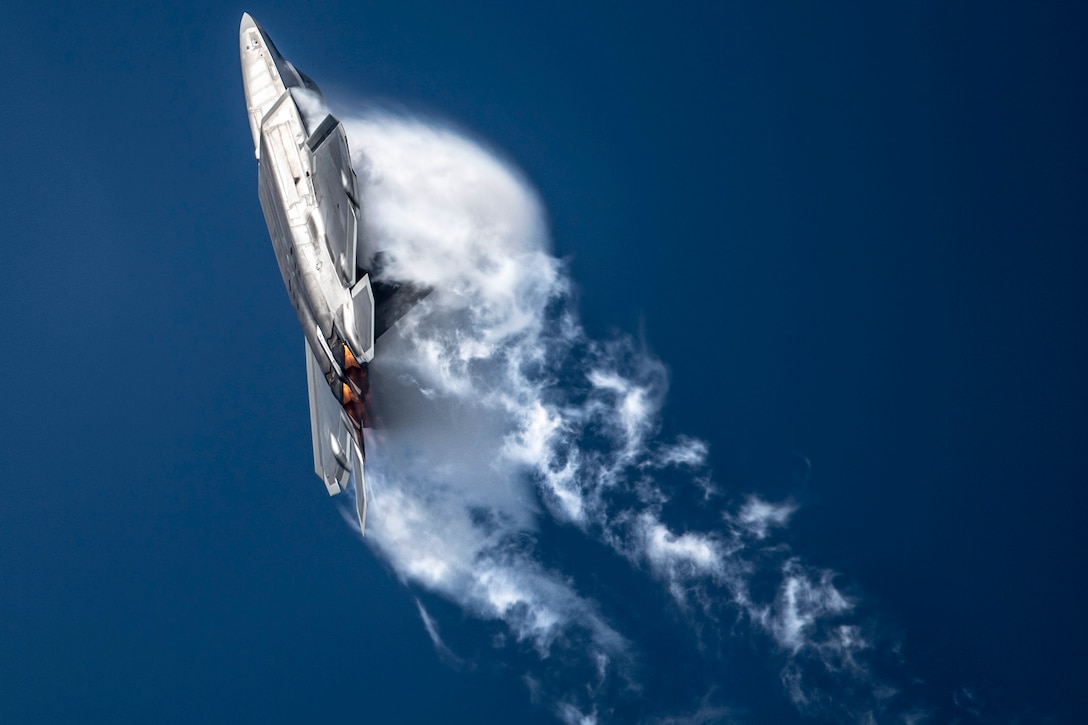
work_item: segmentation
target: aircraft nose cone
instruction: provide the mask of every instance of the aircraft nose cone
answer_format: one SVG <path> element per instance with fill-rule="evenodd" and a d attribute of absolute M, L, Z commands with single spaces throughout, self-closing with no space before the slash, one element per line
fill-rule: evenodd
<path fill-rule="evenodd" d="M 243 53 L 253 48 L 250 39 L 257 35 L 264 37 L 264 33 L 261 27 L 253 18 L 249 13 L 243 13 L 240 23 L 239 36 L 240 45 Z M 256 33 L 250 32 L 255 30 Z"/>
<path fill-rule="evenodd" d="M 239 32 L 240 39 L 243 43 L 247 37 L 259 36 L 265 45 L 269 44 L 266 33 L 261 25 L 247 12 L 244 12 L 241 18 Z"/>

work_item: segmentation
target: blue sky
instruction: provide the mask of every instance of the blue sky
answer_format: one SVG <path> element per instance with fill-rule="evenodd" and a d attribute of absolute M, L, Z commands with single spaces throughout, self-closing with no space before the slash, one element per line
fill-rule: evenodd
<path fill-rule="evenodd" d="M 1083 562 L 1086 258 L 1086 12 L 1073 4 L 780 5 L 520 4 L 357 3 L 59 6 L 14 2 L 0 27 L 0 58 L 8 71 L 3 120 L 5 246 L 0 390 L 6 411 L 0 484 L 0 721 L 9 722 L 364 719 L 381 722 L 556 722 L 557 703 L 574 698 L 607 721 L 847 722 L 880 700 L 879 722 L 927 711 L 934 722 L 1075 722 L 1080 652 L 1088 642 L 1079 607 Z M 584 335 L 557 364 L 555 395 L 578 402 L 613 388 L 584 384 L 587 359 L 660 391 L 644 452 L 684 439 L 707 444 L 697 469 L 657 470 L 649 478 L 670 499 L 617 550 L 601 534 L 620 530 L 612 512 L 581 526 L 554 514 L 543 483 L 526 554 L 628 642 L 612 680 L 588 696 L 577 631 L 564 629 L 545 656 L 504 617 L 483 617 L 467 600 L 405 576 L 403 550 L 361 544 L 312 473 L 301 340 L 261 217 L 238 66 L 237 25 L 249 10 L 343 116 L 380 104 L 459 129 L 509 166 L 539 207 Z M 781 586 L 787 560 L 815 577 L 827 570 L 850 610 L 820 621 L 865 635 L 859 670 L 831 675 L 812 639 L 796 650 L 736 601 L 736 591 L 713 573 L 685 573 L 686 600 L 671 594 L 674 572 L 652 556 L 652 522 L 723 545 L 742 529 L 752 592 Z M 740 524 L 750 496 L 789 507 L 788 523 L 759 540 Z M 616 453 L 602 418 L 588 423 L 569 450 Z M 800 672 L 821 702 L 791 702 L 790 673 Z M 594 340 L 630 340 L 628 353 L 592 358 Z M 436 651 L 420 612 L 431 617 L 452 655 Z M 639 496 L 629 467 L 618 489 Z"/>

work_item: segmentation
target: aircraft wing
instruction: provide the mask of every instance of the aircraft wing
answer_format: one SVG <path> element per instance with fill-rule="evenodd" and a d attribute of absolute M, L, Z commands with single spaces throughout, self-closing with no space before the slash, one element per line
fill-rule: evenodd
<path fill-rule="evenodd" d="M 361 530 L 365 532 L 366 496 L 362 445 L 362 441 L 356 439 L 355 429 L 331 391 L 312 352 L 307 344 L 306 356 L 312 439 L 315 473 L 326 485 L 329 495 L 335 495 L 349 488 L 349 477 L 354 478 L 357 514 Z"/>

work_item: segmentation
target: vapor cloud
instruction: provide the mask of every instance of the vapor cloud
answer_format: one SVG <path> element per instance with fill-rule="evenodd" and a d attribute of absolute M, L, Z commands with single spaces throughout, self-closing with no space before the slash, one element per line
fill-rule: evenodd
<path fill-rule="evenodd" d="M 497 624 L 513 641 L 498 637 L 498 646 L 517 648 L 550 667 L 528 668 L 528 688 L 566 722 L 605 722 L 616 714 L 614 698 L 638 698 L 647 664 L 638 631 L 624 630 L 615 605 L 588 591 L 550 547 L 557 531 L 567 547 L 592 544 L 608 554 L 614 565 L 660 589 L 693 632 L 759 632 L 781 664 L 783 686 L 800 708 L 819 713 L 819 687 L 828 677 L 848 680 L 858 693 L 874 687 L 863 659 L 870 645 L 851 620 L 856 604 L 839 590 L 833 572 L 812 568 L 775 538 L 798 507 L 752 496 L 716 516 L 721 525 L 695 530 L 668 514 L 677 487 L 712 492 L 707 444 L 694 438 L 663 439 L 659 433 L 668 375 L 660 361 L 629 339 L 591 340 L 577 322 L 564 263 L 550 254 L 544 211 L 530 185 L 514 168 L 481 144 L 441 125 L 389 113 L 373 112 L 344 121 L 363 192 L 365 232 L 373 245 L 387 254 L 389 276 L 430 285 L 436 290 L 380 342 L 381 352 L 372 365 L 373 392 L 382 426 L 368 442 L 368 478 L 371 489 L 367 540 L 407 585 L 451 601 L 476 618 Z M 731 702 L 691 702 L 691 723 L 726 718 Z M 433 617 L 420 602 L 420 617 L 441 655 L 452 656 Z M 703 656 L 720 659 L 728 651 L 730 636 L 724 636 Z M 859 710 L 878 708 L 873 696 L 860 694 Z M 555 675 L 557 662 L 570 671 Z"/>

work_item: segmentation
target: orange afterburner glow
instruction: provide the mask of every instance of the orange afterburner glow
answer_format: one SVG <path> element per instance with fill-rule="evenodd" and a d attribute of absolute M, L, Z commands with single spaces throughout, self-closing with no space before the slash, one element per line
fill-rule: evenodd
<path fill-rule="evenodd" d="M 344 348 L 345 369 L 352 368 L 357 368 L 361 367 L 359 363 L 352 353 L 349 347 L 345 343 Z"/>

